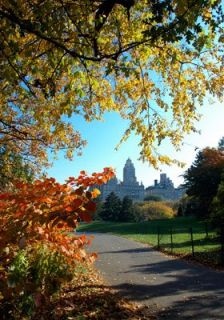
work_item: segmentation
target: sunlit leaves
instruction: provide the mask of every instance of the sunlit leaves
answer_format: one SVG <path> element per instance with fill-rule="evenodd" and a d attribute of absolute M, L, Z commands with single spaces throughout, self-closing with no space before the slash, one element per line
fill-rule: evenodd
<path fill-rule="evenodd" d="M 0 270 L 0 278 L 5 278 L 5 269 L 18 250 L 30 246 L 34 246 L 40 244 L 47 244 L 48 247 L 65 256 L 68 261 L 81 261 L 90 259 L 92 261 L 93 257 L 86 254 L 82 248 L 90 242 L 85 236 L 69 235 L 76 227 L 80 219 L 87 222 L 92 220 L 92 215 L 96 208 L 96 204 L 93 200 L 99 193 L 95 188 L 91 193 L 88 188 L 103 181 L 106 182 L 115 175 L 111 168 L 105 168 L 102 173 L 95 173 L 90 177 L 83 170 L 78 178 L 70 177 L 65 184 L 60 184 L 53 178 L 44 179 L 35 181 L 31 184 L 19 182 L 14 191 L 0 194 L 0 222 L 1 226 L 0 241 L 0 255 L 3 271 Z"/>
<path fill-rule="evenodd" d="M 57 151 L 64 150 L 70 159 L 73 155 L 74 150 L 80 152 L 85 144 L 79 132 L 68 123 L 68 118 L 77 114 L 82 115 L 86 121 L 100 119 L 106 111 L 117 111 L 130 125 L 121 141 L 125 141 L 132 132 L 140 136 L 141 159 L 157 166 L 158 162 L 171 164 L 172 160 L 159 153 L 156 147 L 167 138 L 178 149 L 185 134 L 195 130 L 195 122 L 198 118 L 196 107 L 204 103 L 206 95 L 210 94 L 219 98 L 223 95 L 223 45 L 222 40 L 223 16 L 221 2 L 211 0 L 189 1 L 178 0 L 166 1 L 83 1 L 20 1 L 14 2 L 5 0 L 0 6 L 1 29 L 0 38 L 1 45 L 0 58 L 1 65 L 0 76 L 0 144 L 7 143 L 11 149 L 25 156 L 29 156 L 35 165 L 48 163 L 47 148 Z"/>

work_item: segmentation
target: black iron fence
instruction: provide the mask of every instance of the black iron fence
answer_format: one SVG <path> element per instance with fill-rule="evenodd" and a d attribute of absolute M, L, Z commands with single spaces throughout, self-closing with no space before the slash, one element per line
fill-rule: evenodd
<path fill-rule="evenodd" d="M 168 251 L 176 255 L 184 255 L 192 259 L 193 259 L 217 265 L 224 265 L 224 227 L 220 227 L 220 228 L 216 230 L 206 223 L 205 222 L 204 228 L 188 227 L 184 228 L 175 228 L 157 227 L 157 249 L 164 251 Z"/>

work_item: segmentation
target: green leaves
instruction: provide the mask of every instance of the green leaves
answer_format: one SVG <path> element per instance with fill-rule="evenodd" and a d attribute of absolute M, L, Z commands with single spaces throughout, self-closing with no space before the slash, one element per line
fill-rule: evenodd
<path fill-rule="evenodd" d="M 204 217 L 208 217 L 211 212 L 211 204 L 213 199 L 217 193 L 218 187 L 221 181 L 222 173 L 224 169 L 224 156 L 222 151 L 214 148 L 206 148 L 201 151 L 199 151 L 194 162 L 188 170 L 184 174 L 186 192 L 189 197 L 189 200 L 195 200 L 195 208 L 192 209 L 192 213 Z"/>

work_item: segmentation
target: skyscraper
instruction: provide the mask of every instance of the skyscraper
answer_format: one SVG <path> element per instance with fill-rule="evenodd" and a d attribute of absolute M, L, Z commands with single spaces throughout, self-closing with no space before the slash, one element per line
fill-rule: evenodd
<path fill-rule="evenodd" d="M 136 177 L 135 174 L 135 169 L 133 164 L 130 158 L 128 158 L 123 169 L 123 184 L 126 185 L 136 185 L 137 183 Z"/>
<path fill-rule="evenodd" d="M 118 182 L 116 177 L 112 179 L 106 184 L 101 185 L 99 188 L 101 192 L 101 200 L 105 200 L 108 195 L 112 192 L 113 192 L 122 199 L 123 197 L 127 196 L 133 200 L 134 201 L 142 201 L 144 198 L 144 188 L 143 184 L 139 184 L 137 181 L 135 174 L 135 169 L 134 165 L 131 160 L 131 159 L 128 158 L 123 169 L 123 182 Z"/>

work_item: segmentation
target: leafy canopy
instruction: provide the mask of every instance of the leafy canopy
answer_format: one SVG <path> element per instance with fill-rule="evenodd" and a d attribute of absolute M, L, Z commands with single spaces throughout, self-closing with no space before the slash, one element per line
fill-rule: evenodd
<path fill-rule="evenodd" d="M 0 178 L 1 176 L 0 183 L 0 191 L 3 192 L 4 190 L 8 190 L 12 188 L 13 188 L 15 181 L 20 180 L 26 182 L 31 182 L 34 178 L 34 173 L 30 165 L 29 160 L 28 162 L 18 154 L 17 154 L 5 145 L 0 146 Z"/>
<path fill-rule="evenodd" d="M 6 0 L 0 2 L 0 60 L 1 64 L 0 75 L 0 144 L 7 143 L 13 150 L 45 164 L 47 163 L 47 147 L 55 150 L 66 149 L 68 158 L 72 156 L 74 150 L 80 152 L 85 143 L 78 132 L 66 120 L 74 114 L 80 114 L 88 121 L 101 118 L 106 111 L 117 111 L 121 116 L 129 121 L 129 126 L 120 141 L 126 140 L 132 131 L 140 136 L 141 159 L 149 161 L 155 166 L 159 163 L 170 163 L 171 159 L 158 153 L 156 147 L 167 137 L 177 149 L 185 133 L 195 130 L 194 123 L 198 118 L 196 106 L 203 103 L 207 92 L 212 95 L 220 97 L 222 93 L 223 79 L 222 53 L 223 47 L 222 25 L 222 0 L 174 0 L 170 1 L 150 0 L 107 0 L 101 1 L 79 0 L 75 1 L 65 0 L 20 0 L 16 1 Z"/>

